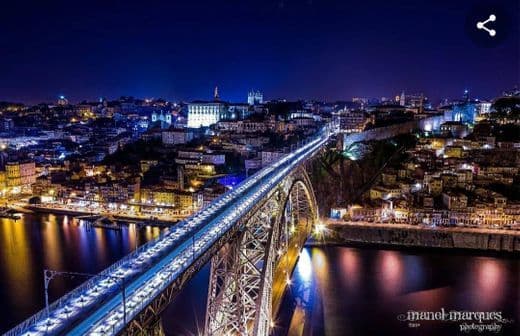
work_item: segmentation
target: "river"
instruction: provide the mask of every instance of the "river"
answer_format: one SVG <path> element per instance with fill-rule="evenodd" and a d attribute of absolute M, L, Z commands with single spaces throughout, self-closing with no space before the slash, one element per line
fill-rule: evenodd
<path fill-rule="evenodd" d="M 508 320 L 497 335 L 511 335 L 520 318 L 520 262 L 518 256 L 506 255 L 483 255 L 473 252 L 414 249 L 395 250 L 378 247 L 328 246 L 305 248 L 302 252 L 274 328 L 274 335 L 374 335 L 385 334 L 414 335 L 441 335 L 456 334 L 463 322 L 421 321 L 399 321 L 410 311 L 475 311 L 479 312 L 498 311 Z M 138 230 L 132 225 L 117 231 L 88 227 L 68 216 L 43 215 L 26 215 L 19 221 L 0 219 L 0 296 L 1 304 L 0 334 L 44 307 L 43 270 L 48 269 L 90 273 L 96 273 L 159 234 L 159 228 L 146 227 Z M 209 270 L 207 265 L 190 282 L 163 314 L 163 324 L 166 335 L 197 335 L 203 329 Z M 51 300 L 66 293 L 85 279 L 77 277 L 58 277 L 51 282 L 50 289 Z"/>

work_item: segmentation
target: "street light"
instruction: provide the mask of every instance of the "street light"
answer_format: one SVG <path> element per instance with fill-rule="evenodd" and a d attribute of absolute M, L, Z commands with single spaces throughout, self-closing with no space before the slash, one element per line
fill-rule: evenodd
<path fill-rule="evenodd" d="M 47 319 L 49 322 L 50 315 L 49 300 L 48 289 L 50 281 L 58 275 L 63 276 L 68 276 L 75 277 L 73 276 L 92 277 L 102 277 L 115 280 L 122 283 L 118 284 L 121 289 L 122 293 L 123 307 L 123 321 L 126 326 L 126 293 L 124 277 L 113 276 L 109 275 L 101 274 L 96 274 L 77 272 L 59 271 L 44 269 L 44 280 L 45 300 Z"/>
<path fill-rule="evenodd" d="M 324 232 L 326 228 L 324 224 L 323 223 L 319 223 L 317 224 L 316 224 L 314 229 L 315 235 L 320 235 L 324 233 L 322 232 Z"/>

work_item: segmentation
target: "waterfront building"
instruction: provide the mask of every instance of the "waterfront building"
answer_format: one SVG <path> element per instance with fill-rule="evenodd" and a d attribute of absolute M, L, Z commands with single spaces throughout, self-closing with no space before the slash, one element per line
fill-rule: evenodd
<path fill-rule="evenodd" d="M 351 220 L 356 221 L 367 221 L 371 222 L 380 220 L 382 216 L 382 209 L 380 201 L 371 201 L 370 203 L 366 203 L 363 205 L 352 205 L 348 207 L 348 216 Z"/>
<path fill-rule="evenodd" d="M 98 192 L 101 200 L 105 202 L 125 202 L 134 201 L 139 199 L 140 191 L 140 180 L 137 178 L 133 180 L 113 182 L 102 183 L 98 185 Z"/>
<path fill-rule="evenodd" d="M 192 212 L 200 208 L 203 203 L 202 193 L 196 193 L 196 192 L 162 188 L 160 187 L 154 187 L 152 188 L 145 188 L 141 189 L 141 203 L 160 206 L 170 206 L 182 211 Z"/>
<path fill-rule="evenodd" d="M 9 190 L 14 193 L 19 192 L 31 187 L 32 184 L 35 183 L 37 177 L 36 172 L 35 162 L 31 161 L 26 161 L 24 162 L 8 162 L 5 167 L 6 171 L 6 185 Z"/>

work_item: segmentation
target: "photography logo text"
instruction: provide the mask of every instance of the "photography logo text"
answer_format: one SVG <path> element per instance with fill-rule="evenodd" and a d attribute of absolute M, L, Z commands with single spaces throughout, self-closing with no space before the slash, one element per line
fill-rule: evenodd
<path fill-rule="evenodd" d="M 397 319 L 401 321 L 407 322 L 409 327 L 416 328 L 421 326 L 421 322 L 428 321 L 451 322 L 459 323 L 459 330 L 462 332 L 490 332 L 499 333 L 503 328 L 504 324 L 512 323 L 513 320 L 504 317 L 502 311 L 470 311 L 448 310 L 442 308 L 438 311 L 420 311 L 410 310 L 403 314 L 398 314 Z"/>

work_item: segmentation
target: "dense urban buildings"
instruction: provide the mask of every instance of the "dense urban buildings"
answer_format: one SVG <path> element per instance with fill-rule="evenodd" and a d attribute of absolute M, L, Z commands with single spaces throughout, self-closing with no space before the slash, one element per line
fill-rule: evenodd
<path fill-rule="evenodd" d="M 410 158 L 399 166 L 387 168 L 370 188 L 361 204 L 335 204 L 340 208 L 344 206 L 350 220 L 441 225 L 491 226 L 501 228 L 515 228 L 520 210 L 515 187 L 518 179 L 518 139 L 514 131 L 518 126 L 517 91 L 507 92 L 491 101 L 470 98 L 468 90 L 464 91 L 462 98 L 443 102 L 434 108 L 425 94 L 408 95 L 403 92 L 393 99 L 355 98 L 348 102 L 325 103 L 313 101 L 265 101 L 261 91 L 249 91 L 246 103 L 230 103 L 222 100 L 215 86 L 213 101 L 171 102 L 159 99 L 140 99 L 125 97 L 111 101 L 104 99 L 95 102 L 83 101 L 73 105 L 63 96 L 58 97 L 56 104 L 27 105 L 2 102 L 2 116 L 0 189 L 5 202 L 19 202 L 29 200 L 33 207 L 49 207 L 87 213 L 97 212 L 139 218 L 180 219 L 198 210 L 254 172 L 281 158 L 325 123 L 331 123 L 346 135 L 383 127 L 392 127 L 396 132 L 422 119 L 423 129 L 415 146 L 407 149 Z M 362 154 L 350 149 L 347 155 L 354 159 Z"/>

